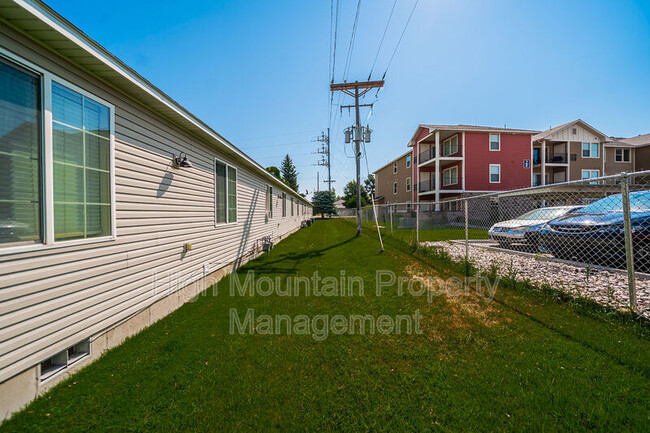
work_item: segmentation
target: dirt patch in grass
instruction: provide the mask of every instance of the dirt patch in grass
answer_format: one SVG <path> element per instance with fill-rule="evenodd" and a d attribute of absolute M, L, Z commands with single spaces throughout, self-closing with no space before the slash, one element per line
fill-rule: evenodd
<path fill-rule="evenodd" d="M 402 269 L 408 277 L 418 281 L 433 292 L 434 298 L 444 297 L 452 312 L 453 325 L 459 328 L 467 328 L 475 325 L 475 321 L 483 325 L 491 327 L 501 322 L 504 318 L 492 303 L 492 301 L 479 294 L 474 287 L 467 287 L 457 279 L 442 279 L 436 271 L 413 259 L 407 259 L 407 264 Z M 405 256 L 400 258 L 404 260 Z"/>

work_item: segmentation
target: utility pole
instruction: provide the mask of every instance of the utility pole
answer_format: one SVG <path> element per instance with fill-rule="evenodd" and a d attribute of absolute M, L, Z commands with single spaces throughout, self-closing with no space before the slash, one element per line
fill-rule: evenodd
<path fill-rule="evenodd" d="M 357 196 L 356 206 L 357 234 L 362 234 L 361 204 L 360 165 L 360 144 L 366 134 L 363 131 L 360 123 L 359 98 L 363 96 L 369 91 L 374 88 L 381 88 L 385 84 L 383 79 L 378 81 L 370 81 L 360 82 L 356 81 L 352 83 L 345 82 L 336 84 L 332 83 L 330 86 L 330 91 L 341 91 L 346 94 L 355 98 L 355 105 L 354 103 L 356 121 L 354 131 L 356 170 Z M 369 132 L 367 138 L 369 142 Z"/>
<path fill-rule="evenodd" d="M 326 136 L 322 131 L 320 136 L 316 138 L 316 141 L 321 143 L 321 146 L 316 153 L 323 155 L 317 164 L 318 165 L 327 167 L 328 172 L 327 179 L 323 182 L 328 184 L 328 191 L 331 192 L 332 188 L 331 184 L 336 181 L 331 179 L 330 140 L 330 136 L 329 134 L 330 130 L 328 127 L 328 132 Z"/>
<path fill-rule="evenodd" d="M 319 171 L 317 171 L 317 183 L 316 190 L 318 193 L 319 189 Z"/>

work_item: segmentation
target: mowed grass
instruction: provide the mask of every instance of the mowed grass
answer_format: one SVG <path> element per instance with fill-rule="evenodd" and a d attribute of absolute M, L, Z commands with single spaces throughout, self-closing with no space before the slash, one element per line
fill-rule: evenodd
<path fill-rule="evenodd" d="M 3 431 L 211 431 L 324 430 L 421 431 L 438 428 L 455 431 L 647 430 L 650 420 L 650 343 L 647 336 L 625 325 L 579 314 L 568 306 L 540 293 L 499 286 L 495 300 L 490 302 L 471 292 L 458 296 L 453 290 L 427 301 L 425 297 L 398 295 L 396 287 L 385 291 L 382 297 L 375 294 L 375 270 L 391 270 L 402 276 L 431 276 L 433 271 L 417 259 L 390 246 L 380 255 L 377 239 L 367 234 L 356 238 L 354 226 L 345 220 L 322 220 L 282 241 L 270 254 L 246 265 L 239 274 L 252 269 L 260 275 L 276 277 L 321 275 L 339 277 L 341 271 L 365 279 L 365 296 L 337 297 L 230 296 L 228 278 L 219 283 L 217 296 L 203 296 L 130 339 L 43 396 L 2 426 Z M 259 314 L 314 315 L 354 314 L 389 315 L 422 313 L 422 335 L 330 335 L 325 341 L 317 341 L 309 335 L 230 335 L 229 310 L 234 307 L 242 316 L 251 307 Z"/>
<path fill-rule="evenodd" d="M 465 229 L 456 227 L 446 226 L 439 226 L 437 227 L 425 227 L 419 230 L 419 242 L 432 241 L 465 240 Z M 379 224 L 382 236 L 389 236 L 408 243 L 414 243 L 416 240 L 416 228 L 398 228 L 395 224 L 391 232 L 390 224 L 386 225 L 381 222 Z M 473 228 L 468 228 L 468 238 L 474 240 L 488 239 L 488 230 Z M 376 231 L 376 225 L 371 221 L 363 221 L 363 227 L 369 230 Z"/>

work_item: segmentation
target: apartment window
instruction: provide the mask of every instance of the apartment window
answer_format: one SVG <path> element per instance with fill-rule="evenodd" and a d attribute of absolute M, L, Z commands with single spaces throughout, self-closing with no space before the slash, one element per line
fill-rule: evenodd
<path fill-rule="evenodd" d="M 273 190 L 272 186 L 267 185 L 266 193 L 267 199 L 267 209 L 268 217 L 269 219 L 273 218 Z"/>
<path fill-rule="evenodd" d="M 398 186 L 397 182 L 393 182 L 393 194 L 397 194 L 398 190 Z"/>
<path fill-rule="evenodd" d="M 533 177 L 533 185 L 531 186 L 540 186 L 541 184 L 541 178 L 542 180 L 541 174 L 534 174 Z"/>
<path fill-rule="evenodd" d="M 287 199 L 286 193 L 282 193 L 282 217 L 286 217 L 287 215 L 287 207 L 286 203 Z"/>
<path fill-rule="evenodd" d="M 500 149 L 500 134 L 490 134 L 489 137 L 490 142 L 489 147 L 490 151 L 499 151 Z"/>
<path fill-rule="evenodd" d="M 498 164 L 491 164 L 489 167 L 489 182 L 492 183 L 500 183 L 500 165 Z"/>
<path fill-rule="evenodd" d="M 215 182 L 216 224 L 235 223 L 237 220 L 237 171 L 234 167 L 219 161 L 215 161 Z"/>
<path fill-rule="evenodd" d="M 0 60 L 0 159 L 2 163 L 0 167 L 0 222 L 7 225 L 0 238 L 0 244 L 11 244 L 42 242 L 41 177 L 41 154 L 42 150 L 41 133 L 41 80 L 39 76 L 21 68 L 12 66 Z"/>
<path fill-rule="evenodd" d="M 598 178 L 599 176 L 599 170 L 582 170 L 581 173 L 581 179 L 584 180 Z"/>
<path fill-rule="evenodd" d="M 456 135 L 452 137 L 451 137 L 443 142 L 443 156 L 446 156 L 454 154 L 458 152 L 458 136 Z"/>
<path fill-rule="evenodd" d="M 411 177 L 408 177 L 406 180 L 406 192 L 411 191 Z"/>
<path fill-rule="evenodd" d="M 585 158 L 599 158 L 599 143 L 582 143 L 582 157 Z"/>
<path fill-rule="evenodd" d="M 620 149 L 615 149 L 615 162 L 629 162 L 631 161 L 630 154 L 630 149 L 626 149 L 618 148 Z"/>
<path fill-rule="evenodd" d="M 443 186 L 445 186 L 454 185 L 458 183 L 458 168 L 459 167 L 456 166 L 443 170 Z"/>
<path fill-rule="evenodd" d="M 294 216 L 294 201 L 293 197 L 290 197 L 291 212 L 291 216 Z"/>
<path fill-rule="evenodd" d="M 113 233 L 111 165 L 112 106 L 45 71 L 34 72 L 39 68 L 30 66 L 31 70 L 0 58 L 0 184 L 0 220 L 3 226 L 0 244 L 7 246 L 107 237 Z M 44 107 L 51 107 L 50 118 L 44 117 Z M 48 163 L 41 155 L 52 156 Z M 52 183 L 43 188 L 50 178 Z M 44 196 L 48 189 L 52 195 Z M 52 89 L 45 94 L 42 89 Z"/>
<path fill-rule="evenodd" d="M 393 174 L 396 174 L 398 171 L 398 163 L 396 162 L 394 162 L 393 167 Z"/>
<path fill-rule="evenodd" d="M 407 155 L 406 160 L 406 168 L 410 168 L 411 166 L 411 155 Z"/>

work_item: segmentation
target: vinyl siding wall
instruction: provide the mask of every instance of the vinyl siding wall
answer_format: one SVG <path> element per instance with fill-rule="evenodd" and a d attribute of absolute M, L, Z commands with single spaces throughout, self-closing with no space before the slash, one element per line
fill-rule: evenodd
<path fill-rule="evenodd" d="M 0 383 L 78 342 L 108 329 L 203 276 L 205 263 L 210 265 L 210 272 L 251 256 L 256 242 L 268 235 L 280 239 L 298 228 L 302 220 L 311 217 L 311 209 L 305 205 L 305 212 L 290 213 L 290 190 L 273 183 L 273 219 L 266 221 L 266 191 L 268 180 L 253 169 L 201 142 L 166 120 L 5 25 L 0 22 L 0 46 L 101 98 L 115 106 L 115 191 L 117 228 L 116 239 L 88 244 L 33 249 L 26 252 L 8 254 L 0 250 Z M 237 167 L 238 223 L 215 226 L 214 158 Z M 172 153 L 186 152 L 194 168 L 176 169 L 171 166 Z M 287 217 L 282 218 L 281 194 L 287 192 Z M 193 249 L 185 254 L 183 244 L 191 242 Z"/>

